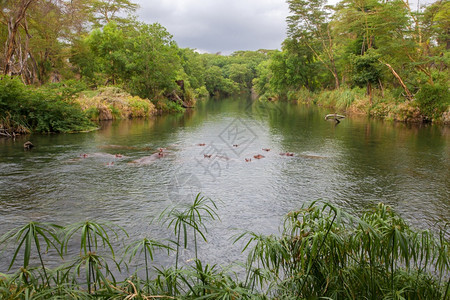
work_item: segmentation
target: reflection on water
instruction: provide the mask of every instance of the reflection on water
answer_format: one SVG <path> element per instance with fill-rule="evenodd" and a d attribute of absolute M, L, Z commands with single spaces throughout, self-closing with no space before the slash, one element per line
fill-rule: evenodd
<path fill-rule="evenodd" d="M 123 226 L 130 234 L 130 239 L 151 235 L 164 239 L 167 233 L 149 221 L 168 205 L 189 200 L 199 191 L 219 202 L 221 221 L 212 224 L 208 236 L 209 244 L 202 248 L 202 255 L 210 262 L 228 263 L 235 260 L 241 251 L 227 239 L 238 232 L 233 229 L 252 230 L 264 233 L 276 233 L 285 213 L 300 206 L 307 201 L 322 199 L 331 201 L 358 213 L 371 208 L 381 201 L 391 205 L 414 225 L 421 228 L 435 228 L 436 223 L 450 221 L 450 133 L 448 127 L 406 125 L 357 117 L 344 119 L 338 126 L 323 120 L 328 111 L 319 108 L 283 103 L 252 103 L 244 99 L 212 100 L 198 104 L 196 109 L 174 116 L 164 116 L 149 120 L 130 120 L 103 123 L 101 129 L 95 132 L 79 134 L 37 135 L 12 140 L 0 139 L 0 233 L 31 220 L 67 224 L 86 219 L 109 220 Z M 145 163 L 131 163 L 159 152 L 163 147 L 164 157 L 152 159 Z M 31 151 L 24 151 L 22 144 L 29 139 L 37 146 Z M 6 262 L 4 255 L 0 260 L 2 270 Z M 279 154 L 287 152 L 296 153 L 293 157 Z M 264 155 L 262 159 L 253 158 L 259 154 Z"/>

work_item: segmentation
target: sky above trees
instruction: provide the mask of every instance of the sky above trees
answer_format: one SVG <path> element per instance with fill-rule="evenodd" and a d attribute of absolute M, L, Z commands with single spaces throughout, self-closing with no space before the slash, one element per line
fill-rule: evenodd
<path fill-rule="evenodd" d="M 286 18 L 289 14 L 288 6 L 285 0 L 163 0 L 134 0 L 133 2 L 139 4 L 140 8 L 137 12 L 141 20 L 148 23 L 159 22 L 172 34 L 180 47 L 187 47 L 196 49 L 201 52 L 229 54 L 237 50 L 280 49 L 282 41 L 286 38 Z M 433 2 L 433 0 L 419 0 L 421 4 Z M 417 1 L 410 1 L 412 7 L 417 7 Z M 339 0 L 329 0 L 328 4 L 335 4 Z"/>
<path fill-rule="evenodd" d="M 228 54 L 236 50 L 242 50 L 275 49 L 280 48 L 281 43 L 286 37 L 286 24 L 285 20 L 289 12 L 285 0 L 163 0 L 135 0 L 140 6 L 138 13 L 141 20 L 151 23 L 158 22 L 165 26 L 174 37 L 180 47 L 196 48 L 201 52 L 215 53 L 220 51 L 224 54 Z"/>

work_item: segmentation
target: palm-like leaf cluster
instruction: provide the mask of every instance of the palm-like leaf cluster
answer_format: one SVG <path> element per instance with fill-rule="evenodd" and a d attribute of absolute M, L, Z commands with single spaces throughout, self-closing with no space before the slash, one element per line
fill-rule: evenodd
<path fill-rule="evenodd" d="M 115 242 L 122 234 L 127 235 L 124 229 L 106 222 L 102 223 L 86 221 L 64 227 L 53 224 L 31 222 L 0 237 L 0 245 L 15 243 L 16 247 L 11 258 L 8 271 L 17 268 L 14 274 L 0 274 L 0 299 L 144 299 L 255 299 L 309 299 L 314 298 L 341 299 L 449 299 L 449 241 L 444 227 L 438 236 L 428 231 L 413 231 L 404 220 L 383 204 L 357 218 L 328 203 L 313 202 L 286 216 L 281 235 L 264 235 L 251 232 L 245 232 L 236 236 L 235 241 L 246 241 L 242 250 L 248 252 L 248 258 L 244 268 L 236 272 L 236 265 L 226 268 L 207 264 L 199 257 L 197 236 L 206 243 L 208 221 L 219 219 L 215 202 L 198 194 L 191 205 L 184 207 L 172 207 L 165 210 L 157 220 L 173 232 L 174 238 L 165 243 L 145 237 L 124 247 L 120 261 L 114 248 Z M 46 252 L 51 251 L 65 259 L 73 245 L 78 243 L 80 251 L 76 257 L 53 269 L 47 268 L 45 261 Z M 165 251 L 175 253 L 175 260 L 172 267 L 152 265 L 155 257 Z M 195 257 L 189 265 L 180 263 L 179 252 L 189 247 L 195 247 Z M 131 274 L 128 265 L 135 260 L 142 267 Z M 114 276 L 124 275 L 125 268 L 128 277 L 119 282 Z M 138 271 L 145 271 L 145 279 L 139 276 Z"/>

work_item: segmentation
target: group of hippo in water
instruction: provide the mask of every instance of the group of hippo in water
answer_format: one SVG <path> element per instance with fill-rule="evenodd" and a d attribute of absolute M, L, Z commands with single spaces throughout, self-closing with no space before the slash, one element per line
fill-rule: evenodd
<path fill-rule="evenodd" d="M 290 152 L 281 152 L 283 153 L 278 153 L 282 156 L 286 156 L 291 157 L 295 156 L 295 154 Z M 302 155 L 297 155 L 301 157 L 312 158 L 324 158 L 319 156 Z M 265 156 L 261 154 L 257 154 L 252 157 L 255 159 L 260 159 L 265 158 Z M 252 158 L 244 158 L 245 162 L 251 162 L 252 160 Z M 262 150 L 268 152 L 272 150 L 268 148 L 262 148 Z M 206 158 L 210 158 L 213 156 L 211 155 L 204 154 L 204 157 Z M 199 146 L 204 146 L 207 144 L 202 143 L 200 144 L 196 144 Z M 233 147 L 239 147 L 239 145 L 235 144 L 234 143 Z"/>
<path fill-rule="evenodd" d="M 168 156 L 171 152 L 166 148 L 158 148 L 158 150 L 152 154 L 148 156 L 144 156 L 140 158 L 127 162 L 131 164 L 142 165 L 146 165 L 151 163 L 155 161 Z M 98 153 L 86 154 L 80 154 L 79 159 L 84 159 L 92 157 L 103 158 L 111 161 L 105 164 L 108 166 L 113 166 L 115 161 L 119 159 L 124 159 L 128 158 L 128 157 L 119 153 L 115 154 L 103 153 Z M 295 156 L 307 158 L 325 158 L 320 156 L 296 154 L 289 152 L 283 152 L 278 155 L 289 157 L 293 157 Z M 139 148 L 124 146 L 109 145 L 101 148 L 111 148 L 115 149 L 126 148 L 130 148 L 136 150 L 144 150 L 148 151 L 151 148 Z M 229 158 L 225 156 L 216 155 L 210 154 L 203 154 L 203 159 L 219 158 L 229 160 Z M 262 159 L 266 157 L 261 154 L 257 154 L 250 158 L 244 158 L 244 162 L 250 162 L 254 159 Z M 272 150 L 268 148 L 262 148 L 262 150 L 266 152 L 270 152 Z M 196 145 L 198 146 L 203 147 L 207 144 L 201 143 Z M 239 145 L 233 145 L 233 147 L 239 147 Z"/>
<path fill-rule="evenodd" d="M 141 164 L 145 165 L 164 157 L 168 155 L 164 148 L 159 148 L 159 150 L 155 153 L 149 156 L 145 156 L 141 158 L 131 161 L 128 163 Z M 80 154 L 80 158 L 99 157 L 110 159 L 114 160 L 108 163 L 105 165 L 110 166 L 114 165 L 114 161 L 118 159 L 123 159 L 128 157 L 119 153 L 118 154 L 98 153 L 95 153 L 91 154 Z"/>

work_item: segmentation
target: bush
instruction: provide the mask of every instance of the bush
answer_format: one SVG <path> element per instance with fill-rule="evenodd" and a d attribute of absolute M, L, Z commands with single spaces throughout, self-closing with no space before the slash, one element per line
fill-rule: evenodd
<path fill-rule="evenodd" d="M 202 86 L 202 87 L 195 89 L 195 90 L 194 94 L 195 98 L 207 98 L 209 97 L 209 93 L 205 86 Z"/>
<path fill-rule="evenodd" d="M 49 84 L 43 88 L 49 91 L 55 92 L 63 98 L 66 99 L 75 96 L 88 88 L 86 84 L 84 82 L 77 80 L 69 80 L 58 83 L 53 83 Z"/>
<path fill-rule="evenodd" d="M 154 102 L 153 102 L 157 109 L 159 111 L 163 113 L 167 113 L 171 112 L 180 113 L 185 111 L 185 109 L 179 104 L 170 100 L 166 99 L 161 99 L 159 100 L 154 100 Z"/>
<path fill-rule="evenodd" d="M 75 101 L 80 104 L 81 108 L 84 110 L 91 120 L 99 121 L 100 120 L 126 119 L 133 118 L 142 118 L 152 116 L 155 112 L 155 106 L 147 99 L 143 99 L 137 96 L 133 96 L 118 87 L 104 87 L 94 91 L 83 91 Z"/>
<path fill-rule="evenodd" d="M 420 110 L 423 114 L 429 118 L 437 118 L 441 116 L 443 112 L 445 112 L 450 104 L 450 94 L 447 87 L 442 85 L 436 85 L 432 86 L 427 84 L 423 86 L 415 96 L 417 102 Z"/>
<path fill-rule="evenodd" d="M 305 88 L 301 88 L 301 89 L 294 91 L 288 91 L 287 94 L 287 99 L 290 101 L 299 101 L 303 103 L 310 103 L 312 100 L 312 92 Z"/>
<path fill-rule="evenodd" d="M 153 106 L 151 102 L 147 100 L 144 100 L 138 97 L 132 97 L 128 99 L 129 106 L 131 110 L 131 112 L 130 117 L 134 118 L 139 117 L 144 117 L 148 116 L 151 110 L 153 110 Z"/>
<path fill-rule="evenodd" d="M 18 128 L 25 126 L 31 131 L 42 132 L 69 132 L 93 129 L 94 125 L 90 122 L 78 104 L 66 102 L 61 94 L 48 89 L 38 90 L 25 86 L 19 79 L 15 78 L 4 77 L 0 79 L 0 119 L 3 120 L 3 125 L 9 132 L 17 132 Z M 9 124 L 4 124 L 7 119 Z"/>

